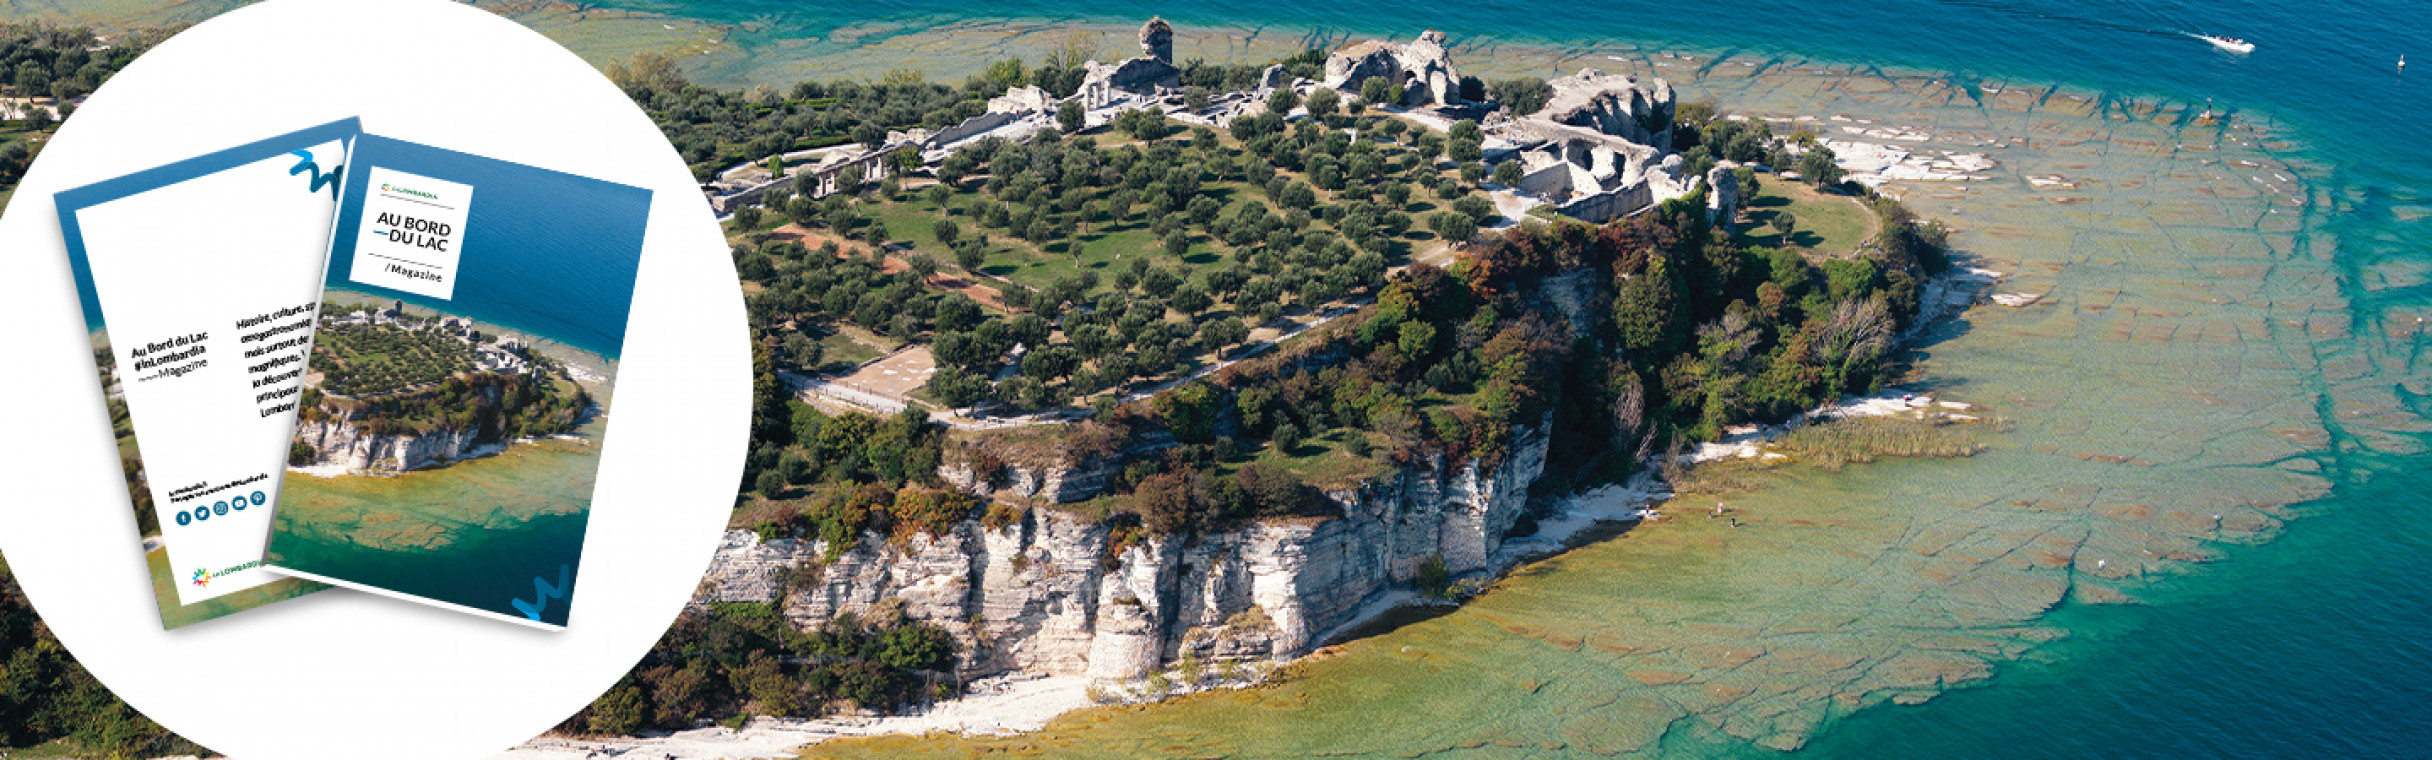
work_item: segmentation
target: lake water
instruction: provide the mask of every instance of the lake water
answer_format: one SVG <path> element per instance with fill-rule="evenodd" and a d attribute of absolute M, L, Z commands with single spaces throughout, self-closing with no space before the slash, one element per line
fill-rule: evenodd
<path fill-rule="evenodd" d="M 1980 306 L 1920 348 L 1921 387 L 1986 406 L 2017 424 L 1973 460 L 1885 462 L 1833 474 L 1791 469 L 1730 500 L 1753 525 L 1737 531 L 1693 517 L 1649 527 L 1526 568 L 1461 610 L 1353 642 L 1277 687 L 1200 696 L 1150 708 L 1077 712 L 1036 735 L 945 743 L 897 739 L 817 747 L 813 754 L 958 756 L 981 747 L 1095 756 L 1543 755 L 1800 756 L 2421 756 L 2432 706 L 2432 541 L 2421 528 L 2432 480 L 2422 469 L 2428 390 L 2420 319 L 2432 314 L 2432 82 L 2432 4 L 2387 0 L 2334 4 L 2147 2 L 1506 2 L 1480 8 L 1438 1 L 1259 4 L 1122 0 L 1083 7 L 1041 1 L 805 4 L 773 0 L 611 1 L 601 5 L 667 14 L 663 20 L 522 10 L 515 16 L 602 62 L 651 46 L 695 52 L 687 71 L 721 86 L 880 75 L 903 66 L 954 82 L 997 55 L 1038 53 L 1078 32 L 1114 54 L 1151 13 L 1176 23 L 1181 56 L 1261 61 L 1315 40 L 1448 31 L 1464 73 L 1550 76 L 1588 66 L 1655 74 L 1739 113 L 1815 117 L 1820 132 L 1900 126 L 1933 135 L 1912 149 L 1982 152 L 2001 162 L 1980 181 L 1895 186 L 1920 212 L 1958 227 L 1955 243 L 1981 266 L 2011 273 L 2002 290 L 2046 295 L 2027 309 Z M 87 15 L 128 19 L 208 12 L 210 4 L 110 3 Z M 2252 55 L 2217 52 L 2183 31 L 2248 37 Z M 2402 52 L 2420 59 L 2413 75 L 2394 68 Z"/>
<path fill-rule="evenodd" d="M 1204 696 L 1154 708 L 1076 713 L 1037 735 L 946 744 L 900 739 L 818 748 L 812 754 L 958 754 L 981 746 L 1100 756 L 1537 754 L 1766 755 L 1797 746 L 1808 756 L 2402 756 L 2420 754 L 2432 692 L 2427 543 L 2411 525 L 2426 512 L 2420 317 L 2428 311 L 2432 88 L 2395 70 L 2401 52 L 2432 60 L 2432 7 L 2421 4 L 1967 3 L 1502 3 L 1483 10 L 1446 3 L 1219 4 L 875 3 L 835 7 L 728 1 L 609 3 L 727 26 L 725 43 L 688 61 L 697 78 L 733 85 L 916 68 L 953 82 L 996 55 L 1038 53 L 1080 30 L 1111 52 L 1130 48 L 1129 28 L 1154 12 L 1177 24 L 1182 56 L 1256 61 L 1312 40 L 1450 32 L 1464 72 L 1549 76 L 1587 66 L 1655 74 L 1740 112 L 1821 118 L 1819 130 L 1905 126 L 1934 134 L 1920 149 L 1983 152 L 2002 162 L 1985 181 L 1898 186 L 1918 210 L 1951 223 L 1979 265 L 2011 273 L 2005 291 L 2049 294 L 2026 310 L 1984 306 L 1930 339 L 1919 362 L 1928 387 L 2018 421 L 1984 456 L 1776 475 L 1763 492 L 1729 496 L 1757 525 L 1737 532 L 1692 519 L 1647 528 L 1528 568 L 1463 610 L 1352 643 L 1280 687 Z M 2243 36 L 2259 44 L 2253 55 L 2223 54 L 2181 32 Z"/>
<path fill-rule="evenodd" d="M 271 548 L 272 558 L 283 566 L 522 619 L 514 600 L 536 603 L 535 577 L 559 585 L 561 566 L 569 579 L 578 572 L 592 488 L 596 478 L 603 421 L 595 420 L 579 431 L 584 440 L 552 439 L 516 444 L 496 455 L 391 477 L 349 476 L 328 479 L 289 471 L 282 482 L 278 533 Z M 561 627 L 566 622 L 572 588 L 566 598 L 545 600 L 540 620 Z"/>

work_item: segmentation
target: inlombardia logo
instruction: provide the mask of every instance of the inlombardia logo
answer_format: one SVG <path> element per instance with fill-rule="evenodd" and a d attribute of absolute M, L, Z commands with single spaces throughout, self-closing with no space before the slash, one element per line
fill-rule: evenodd
<path fill-rule="evenodd" d="M 198 569 L 193 572 L 191 583 L 195 586 L 202 587 L 207 586 L 213 577 L 213 576 L 208 570 Z"/>

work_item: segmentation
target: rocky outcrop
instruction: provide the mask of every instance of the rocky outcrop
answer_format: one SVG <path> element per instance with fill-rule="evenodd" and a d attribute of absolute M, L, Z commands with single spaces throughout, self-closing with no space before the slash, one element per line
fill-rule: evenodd
<path fill-rule="evenodd" d="M 314 467 L 341 467 L 348 473 L 393 474 L 446 464 L 482 453 L 474 431 L 444 428 L 416 435 L 375 433 L 339 417 L 300 423 L 294 441 L 312 450 L 305 460 L 291 460 L 291 465 Z"/>
<path fill-rule="evenodd" d="M 1730 161 L 1720 161 L 1705 175 L 1709 192 L 1707 196 L 1708 218 L 1709 223 L 1726 231 L 1733 230 L 1741 204 L 1742 189 L 1736 171 L 1740 165 Z"/>
<path fill-rule="evenodd" d="M 1293 78 L 1282 64 L 1271 64 L 1262 71 L 1256 89 L 1269 90 L 1292 85 Z"/>
<path fill-rule="evenodd" d="M 1644 85 L 1635 76 L 1606 74 L 1594 68 L 1585 68 L 1575 74 L 1548 81 L 1552 93 L 1545 106 L 1530 117 L 1554 123 L 1585 128 L 1643 145 L 1666 148 L 1671 144 L 1675 102 L 1675 93 L 1667 81 L 1658 78 Z"/>
<path fill-rule="evenodd" d="M 1404 89 L 1403 105 L 1461 105 L 1467 102 L 1460 94 L 1460 76 L 1453 66 L 1446 46 L 1447 37 L 1440 31 L 1428 30 L 1412 43 L 1400 44 L 1382 41 L 1369 41 L 1348 46 L 1330 55 L 1325 64 L 1324 86 L 1357 92 L 1368 79 L 1382 77 Z"/>
<path fill-rule="evenodd" d="M 1525 512 L 1528 487 L 1542 473 L 1551 424 L 1519 431 L 1505 453 L 1493 460 L 1423 461 L 1352 488 L 1328 493 L 1338 512 L 1324 517 L 1273 520 L 1195 535 L 1144 538 L 1115 546 L 1115 534 L 1100 520 L 1046 507 L 1030 509 L 1021 521 L 996 530 L 968 520 L 944 534 L 893 541 L 871 533 L 842 548 L 815 541 L 764 541 L 749 531 L 734 531 L 720 549 L 696 602 L 784 600 L 783 614 L 804 626 L 883 604 L 899 604 L 906 615 L 944 627 L 958 637 L 971 676 L 1006 671 L 1125 678 L 1144 674 L 1186 654 L 1205 660 L 1275 658 L 1299 655 L 1356 621 L 1376 600 L 1411 581 L 1432 557 L 1456 573 L 1497 570 L 1502 542 Z"/>
<path fill-rule="evenodd" d="M 1076 454 L 1060 451 L 1042 455 L 981 437 L 961 442 L 950 451 L 937 471 L 941 478 L 960 489 L 982 498 L 1006 498 L 1053 504 L 1083 501 L 1099 495 L 1122 465 L 1122 457 L 1090 453 Z"/>

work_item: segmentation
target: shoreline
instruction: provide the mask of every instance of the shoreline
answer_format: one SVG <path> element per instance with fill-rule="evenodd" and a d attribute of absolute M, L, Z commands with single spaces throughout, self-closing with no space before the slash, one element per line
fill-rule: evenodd
<path fill-rule="evenodd" d="M 1150 679 L 1095 679 L 1078 675 L 1006 674 L 973 681 L 965 696 L 939 702 L 923 713 L 880 715 L 838 715 L 813 719 L 753 717 L 739 730 L 718 726 L 632 737 L 573 737 L 544 735 L 493 756 L 494 760 L 577 760 L 645 751 L 658 760 L 756 760 L 795 757 L 805 749 L 834 739 L 939 733 L 967 736 L 1006 736 L 1039 731 L 1060 715 L 1091 708 L 1156 704 L 1193 693 L 1267 685 L 1272 674 L 1295 664 L 1332 655 L 1334 646 L 1368 635 L 1361 632 L 1394 612 L 1416 607 L 1457 606 L 1465 601 L 1429 599 L 1410 589 L 1397 587 L 1366 601 L 1357 616 L 1311 639 L 1318 644 L 1295 658 L 1249 663 L 1242 679 L 1177 688 L 1138 699 L 1134 690 Z M 1619 534 L 1597 534 L 1597 528 L 1618 526 L 1625 531 L 1660 513 L 1655 508 L 1674 494 L 1653 479 L 1653 471 L 1641 471 L 1626 485 L 1609 485 L 1564 498 L 1558 515 L 1541 520 L 1536 534 L 1511 539 L 1494 556 L 1490 568 L 1463 577 L 1492 583 L 1525 563 L 1547 559 Z M 1103 703 L 1091 696 L 1095 688 L 1118 696 Z"/>
<path fill-rule="evenodd" d="M 465 315 L 446 312 L 406 302 L 403 313 L 414 316 L 433 315 L 464 320 L 483 332 L 520 338 L 533 350 L 561 363 L 575 383 L 600 400 L 603 407 L 612 394 L 617 360 L 538 333 L 511 327 Z M 320 302 L 376 306 L 400 300 L 343 288 L 330 287 L 323 290 Z"/>

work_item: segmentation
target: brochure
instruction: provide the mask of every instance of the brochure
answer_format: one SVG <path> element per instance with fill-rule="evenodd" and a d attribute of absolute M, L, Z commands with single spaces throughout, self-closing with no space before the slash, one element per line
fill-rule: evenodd
<path fill-rule="evenodd" d="M 60 193 L 55 201 L 119 447 L 164 627 L 172 629 L 319 590 L 324 586 L 268 572 L 260 564 L 281 482 L 280 465 L 289 447 L 318 300 L 320 274 L 356 121 L 347 119 Z"/>
<path fill-rule="evenodd" d="M 365 134 L 352 155 L 328 260 L 300 413 L 265 561 L 275 572 L 548 629 L 567 624 L 603 437 L 651 200 L 648 190 Z"/>

